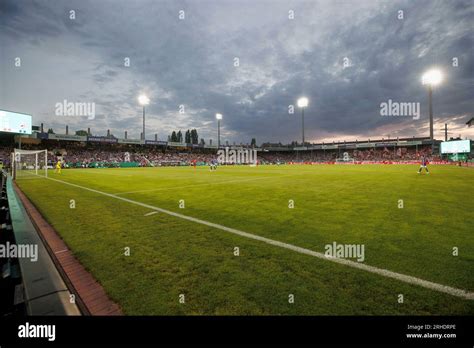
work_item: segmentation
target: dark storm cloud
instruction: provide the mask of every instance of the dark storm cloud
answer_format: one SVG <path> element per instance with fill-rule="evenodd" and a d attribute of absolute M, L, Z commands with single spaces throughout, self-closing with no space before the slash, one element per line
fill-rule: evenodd
<path fill-rule="evenodd" d="M 454 128 L 472 116 L 473 56 L 473 31 L 471 21 L 474 6 L 471 1 L 313 1 L 309 2 L 263 1 L 55 1 L 43 2 L 6 0 L 0 6 L 0 41 L 6 52 L 1 55 L 1 66 L 9 88 L 0 94 L 1 102 L 5 108 L 27 110 L 45 122 L 63 128 L 66 121 L 78 129 L 90 126 L 84 118 L 58 119 L 51 114 L 51 105 L 67 97 L 95 101 L 100 115 L 91 127 L 104 133 L 109 127 L 115 134 L 122 134 L 124 129 L 137 136 L 140 131 L 140 110 L 135 100 L 140 92 L 149 94 L 152 102 L 147 109 L 149 133 L 159 132 L 161 139 L 172 129 L 197 127 L 203 138 L 215 137 L 215 112 L 224 113 L 223 128 L 224 140 L 248 142 L 252 136 L 261 141 L 288 141 L 300 139 L 300 110 L 288 115 L 288 105 L 295 104 L 298 96 L 305 95 L 311 100 L 306 115 L 307 138 L 316 140 L 334 137 L 375 137 L 390 134 L 405 136 L 418 135 L 426 125 L 426 91 L 421 84 L 421 72 L 432 66 L 439 66 L 446 73 L 446 82 L 435 91 L 435 110 L 440 122 L 452 120 Z M 380 103 L 389 99 L 402 102 L 421 102 L 422 117 L 418 121 L 401 118 L 384 118 L 380 116 Z M 10 62 L 18 53 L 38 67 L 22 75 Z M 26 94 L 19 89 L 27 81 L 42 92 Z M 76 10 L 76 20 L 69 20 L 69 10 Z M 352 65 L 343 69 L 343 58 L 348 58 Z M 452 57 L 459 58 L 459 67 L 452 67 Z M 178 20 L 179 10 L 185 10 L 185 20 Z M 288 20 L 289 10 L 295 11 L 295 20 Z M 131 67 L 124 67 L 124 57 L 130 58 Z M 178 114 L 179 105 L 185 105 L 185 114 Z M 404 19 L 397 19 L 398 10 L 403 10 Z M 240 67 L 234 67 L 234 58 L 240 59 Z"/>

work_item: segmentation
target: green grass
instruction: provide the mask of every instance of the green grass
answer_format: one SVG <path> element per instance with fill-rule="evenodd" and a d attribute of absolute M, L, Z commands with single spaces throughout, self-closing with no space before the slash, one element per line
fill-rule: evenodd
<path fill-rule="evenodd" d="M 416 277 L 457 288 L 474 291 L 474 210 L 474 169 L 449 166 L 430 166 L 431 175 L 416 175 L 418 167 L 411 165 L 322 165 L 318 166 L 297 166 L 221 167 L 214 173 L 205 168 L 153 168 L 64 170 L 61 175 L 49 172 L 50 177 L 123 197 L 183 214 L 324 253 L 324 246 L 333 242 L 365 245 L 365 264 Z M 220 314 L 231 315 L 426 315 L 474 314 L 474 302 L 291 251 L 161 213 L 145 217 L 150 209 L 54 181 L 39 178 L 17 181 L 21 188 L 58 232 L 83 264 L 105 288 L 111 298 L 119 303 L 126 314 L 141 315 Z M 131 256 L 123 256 L 124 247 L 131 247 Z M 288 294 L 295 294 L 295 304 L 288 303 Z M 288 209 L 288 200 L 295 200 L 295 209 Z M 179 304 L 179 294 L 185 294 L 185 304 Z M 459 247 L 459 256 L 452 256 L 453 247 Z M 70 199 L 75 199 L 76 209 L 70 209 Z M 185 209 L 179 209 L 179 200 L 185 200 Z M 234 256 L 234 247 L 240 247 L 240 256 Z M 404 294 L 404 303 L 398 303 L 398 294 Z M 405 206 L 398 208 L 400 198 Z"/>

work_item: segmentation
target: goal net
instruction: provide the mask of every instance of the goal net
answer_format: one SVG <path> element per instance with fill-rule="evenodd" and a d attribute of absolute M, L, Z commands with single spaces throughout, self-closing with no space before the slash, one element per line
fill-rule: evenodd
<path fill-rule="evenodd" d="M 31 178 L 40 176 L 47 177 L 48 165 L 48 159 L 47 150 L 28 150 L 14 149 L 14 151 L 12 154 L 12 170 L 13 178 L 17 179 L 24 178 Z"/>

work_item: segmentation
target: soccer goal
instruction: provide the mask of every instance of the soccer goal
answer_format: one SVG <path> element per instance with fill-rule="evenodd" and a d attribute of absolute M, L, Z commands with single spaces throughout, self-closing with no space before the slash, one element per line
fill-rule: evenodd
<path fill-rule="evenodd" d="M 47 177 L 48 165 L 48 159 L 47 150 L 28 150 L 14 149 L 14 152 L 12 154 L 12 174 L 14 179 L 23 178 L 31 178 L 40 176 Z"/>

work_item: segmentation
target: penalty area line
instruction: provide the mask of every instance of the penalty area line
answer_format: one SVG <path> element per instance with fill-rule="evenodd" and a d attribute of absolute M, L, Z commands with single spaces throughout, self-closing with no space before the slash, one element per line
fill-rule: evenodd
<path fill-rule="evenodd" d="M 340 264 L 389 278 L 395 279 L 408 284 L 415 285 L 468 300 L 474 300 L 474 293 L 464 290 L 440 284 L 415 277 L 368 265 L 345 259 L 333 257 L 327 257 L 322 253 L 264 237 L 214 223 L 185 215 L 154 206 L 90 188 L 75 184 L 65 181 L 48 177 L 44 177 L 47 179 L 113 198 L 132 204 L 147 208 L 154 211 L 159 212 L 182 219 L 224 231 L 247 238 L 263 242 L 270 245 L 276 246 L 310 256 Z"/>

